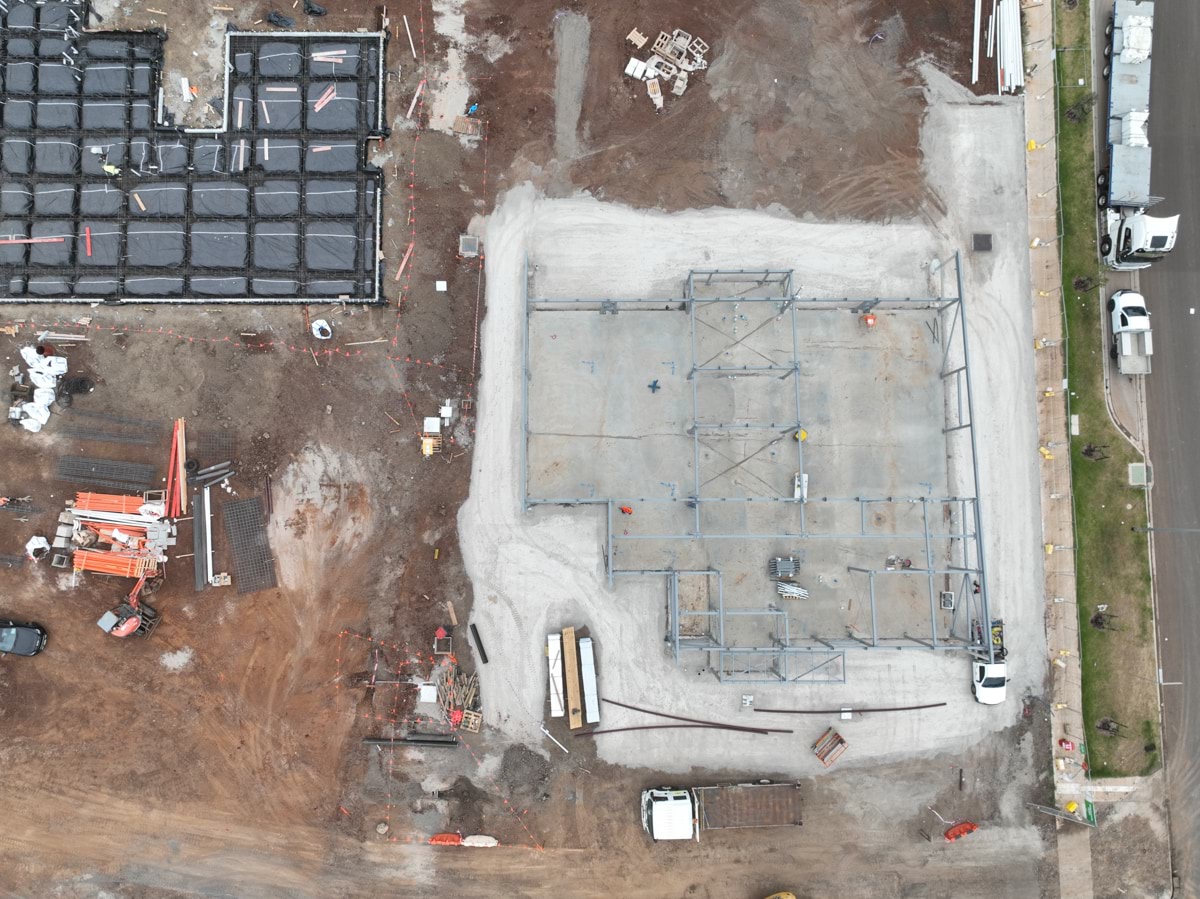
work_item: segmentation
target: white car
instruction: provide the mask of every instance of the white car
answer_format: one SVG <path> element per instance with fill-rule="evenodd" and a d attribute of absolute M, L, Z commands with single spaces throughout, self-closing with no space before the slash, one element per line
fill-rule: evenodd
<path fill-rule="evenodd" d="M 973 676 L 972 692 L 979 703 L 991 705 L 1002 703 L 1006 697 L 1006 689 L 1008 680 L 1005 662 L 988 663 L 980 661 L 972 662 Z"/>

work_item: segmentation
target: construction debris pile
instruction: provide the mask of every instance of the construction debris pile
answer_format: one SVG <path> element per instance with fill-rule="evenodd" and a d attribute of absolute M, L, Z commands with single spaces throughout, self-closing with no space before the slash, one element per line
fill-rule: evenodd
<path fill-rule="evenodd" d="M 68 501 L 61 515 L 53 545 L 52 567 L 66 568 L 69 554 L 73 554 L 73 570 L 134 578 L 157 574 L 167 558 L 167 550 L 176 544 L 176 525 L 166 517 L 166 502 L 162 491 L 153 491 L 139 496 L 82 492 L 76 494 L 74 501 Z"/>
<path fill-rule="evenodd" d="M 437 453 L 441 453 L 443 446 L 443 429 L 449 430 L 455 420 L 456 414 L 453 401 L 447 398 L 439 410 L 439 415 L 424 417 L 420 439 L 422 454 L 424 458 L 428 458 Z"/>
<path fill-rule="evenodd" d="M 479 732 L 482 722 L 481 707 L 477 674 L 464 675 L 455 661 L 440 669 L 437 687 L 438 703 L 447 722 L 454 728 L 459 728 L 475 733 Z"/>
<path fill-rule="evenodd" d="M 20 355 L 27 368 L 27 372 L 21 373 L 19 365 L 10 370 L 10 376 L 14 378 L 11 394 L 12 403 L 8 413 L 8 419 L 33 433 L 39 432 L 48 421 L 51 413 L 51 406 L 57 398 L 59 383 L 68 370 L 67 358 L 55 354 L 53 348 L 43 344 L 21 348 Z"/>
<path fill-rule="evenodd" d="M 676 28 L 670 35 L 661 31 L 653 44 L 649 58 L 643 61 L 632 55 L 625 68 L 625 75 L 646 82 L 648 96 L 660 112 L 664 106 L 663 86 L 659 78 L 670 85 L 670 93 L 677 97 L 682 96 L 687 88 L 690 74 L 705 70 L 708 66 L 705 56 L 710 46 L 704 41 Z M 638 50 L 642 50 L 649 40 L 635 27 L 626 38 Z"/>

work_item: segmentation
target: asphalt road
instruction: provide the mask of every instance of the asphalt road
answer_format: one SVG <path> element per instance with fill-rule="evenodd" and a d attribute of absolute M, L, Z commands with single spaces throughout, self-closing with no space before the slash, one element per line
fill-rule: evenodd
<path fill-rule="evenodd" d="M 1165 744 L 1175 866 L 1184 887 L 1179 895 L 1200 898 L 1200 799 L 1200 606 L 1196 587 L 1200 582 L 1200 408 L 1200 175 L 1194 156 L 1200 145 L 1200 106 L 1195 95 L 1197 49 L 1200 45 L 1200 3 L 1169 1 L 1156 3 L 1150 134 L 1153 157 L 1153 192 L 1165 198 L 1154 210 L 1158 214 L 1182 213 L 1179 241 L 1171 255 L 1140 274 L 1140 285 L 1154 316 L 1155 367 L 1146 384 L 1149 449 L 1153 467 L 1152 524 L 1154 528 L 1190 528 L 1196 532 L 1155 531 L 1154 536 L 1159 615 L 1160 655 L 1165 703 Z"/>

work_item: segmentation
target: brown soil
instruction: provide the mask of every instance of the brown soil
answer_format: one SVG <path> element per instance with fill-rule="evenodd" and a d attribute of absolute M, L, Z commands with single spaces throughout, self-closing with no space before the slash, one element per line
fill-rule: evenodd
<path fill-rule="evenodd" d="M 586 11 L 592 26 L 587 83 L 579 125 L 581 155 L 573 160 L 554 160 L 554 93 L 553 14 L 562 4 L 544 0 L 512 5 L 485 0 L 473 8 L 467 25 L 480 40 L 497 33 L 514 48 L 492 66 L 477 57 L 472 71 L 489 121 L 492 159 L 514 161 L 497 186 L 531 178 L 553 194 L 583 189 L 610 200 L 671 210 L 710 205 L 752 208 L 778 204 L 797 214 L 813 213 L 825 218 L 883 218 L 917 213 L 925 201 L 917 139 L 925 102 L 912 63 L 925 58 L 962 81 L 969 81 L 973 9 L 963 14 L 960 0 L 910 0 L 903 2 L 803 4 L 741 0 L 706 9 L 681 0 L 659 3 L 567 4 L 568 9 Z M 649 36 L 676 26 L 710 40 L 710 69 L 693 77 L 683 98 L 671 98 L 657 116 L 641 84 L 620 74 L 634 49 L 624 38 L 634 25 Z M 986 92 L 986 74 L 977 89 Z"/>
<path fill-rule="evenodd" d="M 737 834 L 678 852 L 646 843 L 630 797 L 662 776 L 603 766 L 585 744 L 552 758 L 471 735 L 450 762 L 364 749 L 358 739 L 412 719 L 412 687 L 368 681 L 424 677 L 447 599 L 465 625 L 472 596 L 457 547 L 456 513 L 468 490 L 483 262 L 457 258 L 457 236 L 510 185 L 531 178 L 555 194 L 581 189 L 637 206 L 783 206 L 800 215 L 880 217 L 912 213 L 925 203 L 916 144 L 923 103 L 908 61 L 931 52 L 943 67 L 962 73 L 959 0 L 904 0 L 898 4 L 733 1 L 705 9 L 684 0 L 587 2 L 477 0 L 466 5 L 468 32 L 512 45 L 493 65 L 471 51 L 468 73 L 488 129 L 477 147 L 424 128 L 400 128 L 381 148 L 388 181 L 384 211 L 389 309 L 312 307 L 308 314 L 332 321 L 335 340 L 314 341 L 300 309 L 8 309 L 3 318 L 23 327 L 18 338 L 0 337 L 0 352 L 11 360 L 40 323 L 66 330 L 79 315 L 91 314 L 90 343 L 64 348 L 74 370 L 92 373 L 101 385 L 77 407 L 234 434 L 238 496 L 262 495 L 267 475 L 274 481 L 270 536 L 280 587 L 244 597 L 229 588 L 193 593 L 190 524 L 184 522 L 165 588 L 154 598 L 164 621 L 150 641 L 109 639 L 93 623 L 131 584 L 92 577 L 75 587 L 45 564 L 0 572 L 1 613 L 46 624 L 52 637 L 43 657 L 0 661 L 0 759 L 11 785 L 0 852 L 3 891 L 10 895 L 257 896 L 459 895 L 560 895 L 595 896 L 736 896 L 789 888 L 801 895 L 900 896 L 902 882 L 935 896 L 962 879 L 962 860 L 931 853 L 917 838 L 897 844 L 891 824 L 860 834 L 836 811 L 843 798 L 828 781 L 812 806 L 819 826 L 799 833 Z M 51 532 L 63 501 L 76 487 L 51 480 L 59 455 L 87 455 L 163 464 L 168 448 L 80 442 L 61 435 L 66 410 L 40 435 L 0 430 L 0 493 L 33 496 L 38 510 L 27 523 L 0 513 L 0 553 L 18 553 L 30 534 Z M 621 73 L 633 25 L 650 34 L 680 26 L 710 40 L 712 66 L 661 117 Z M 576 160 L 554 160 L 553 15 L 563 7 L 588 13 L 593 31 Z M 401 118 L 419 79 L 433 73 L 446 49 L 425 3 L 405 10 L 426 66 L 414 65 L 397 9 L 388 61 L 391 114 Z M 205 86 L 216 76 L 193 57 L 212 41 L 209 6 L 182 4 L 167 9 L 168 66 Z M 416 424 L 449 397 L 465 412 L 445 453 L 421 460 Z M 419 843 L 447 828 L 492 833 L 511 849 L 440 856 Z M 330 4 L 326 19 L 300 19 L 298 27 L 338 30 L 377 25 L 375 6 Z M 985 846 L 967 862 L 977 882 L 1001 882 L 1009 857 Z M 104 27 L 136 28 L 163 21 L 152 0 L 133 0 Z M 232 20 L 246 28 L 269 9 L 262 3 L 238 7 Z M 214 524 L 218 571 L 232 566 L 218 514 Z M 474 665 L 464 627 L 452 634 L 463 667 Z M 390 276 L 411 240 L 416 248 L 402 282 Z M 880 889 L 849 875 L 877 868 L 888 882 Z M 437 766 L 458 768 L 440 787 L 425 784 Z M 185 651 L 192 657 L 176 671 L 162 655 Z M 940 759 L 923 764 L 922 778 L 948 767 Z"/>

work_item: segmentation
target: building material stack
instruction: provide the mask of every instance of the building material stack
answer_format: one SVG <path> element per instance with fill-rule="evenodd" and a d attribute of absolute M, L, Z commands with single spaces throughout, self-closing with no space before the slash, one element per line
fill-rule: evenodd
<path fill-rule="evenodd" d="M 550 718 L 567 717 L 569 729 L 578 730 L 586 724 L 595 725 L 600 723 L 599 699 L 593 638 L 577 636 L 576 627 L 566 627 L 560 632 L 547 635 L 546 653 L 548 665 L 550 712 Z"/>
<path fill-rule="evenodd" d="M 625 75 L 646 82 L 647 93 L 657 110 L 663 110 L 665 97 L 660 78 L 671 85 L 670 92 L 674 97 L 681 97 L 688 87 L 690 73 L 700 72 L 709 67 L 705 57 L 709 49 L 708 43 L 680 29 L 676 29 L 670 34 L 661 31 L 654 42 L 648 61 L 630 57 L 625 69 Z M 641 50 L 647 42 L 647 37 L 634 28 L 626 38 L 636 49 Z"/>
<path fill-rule="evenodd" d="M 140 496 L 88 493 L 77 493 L 60 517 L 54 548 L 73 552 L 73 570 L 134 578 L 157 574 L 167 559 L 167 549 L 176 544 L 176 527 L 165 515 L 165 502 L 160 493 Z"/>
<path fill-rule="evenodd" d="M 455 662 L 443 668 L 437 687 L 438 701 L 447 722 L 453 727 L 477 733 L 480 729 L 482 721 L 479 687 L 477 674 L 464 675 Z"/>
<path fill-rule="evenodd" d="M 166 511 L 169 516 L 174 518 L 186 513 L 188 507 L 186 461 L 186 431 L 184 419 L 177 419 L 173 426 L 172 441 L 167 467 Z"/>

